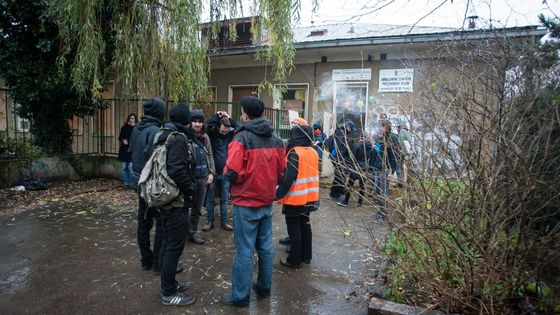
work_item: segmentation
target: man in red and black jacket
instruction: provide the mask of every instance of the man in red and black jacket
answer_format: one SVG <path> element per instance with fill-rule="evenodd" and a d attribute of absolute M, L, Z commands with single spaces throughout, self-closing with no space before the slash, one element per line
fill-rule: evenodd
<path fill-rule="evenodd" d="M 228 147 L 228 156 L 224 170 L 225 175 L 231 183 L 231 188 L 233 209 L 234 237 L 236 248 L 236 254 L 233 261 L 232 272 L 232 292 L 224 297 L 224 303 L 240 307 L 248 307 L 252 282 L 253 250 L 256 249 L 259 257 L 259 269 L 257 281 L 253 288 L 260 297 L 269 297 L 272 279 L 272 268 L 274 252 L 272 241 L 272 204 L 275 198 L 276 186 L 280 183 L 286 166 L 283 141 L 274 132 L 270 121 L 262 116 L 264 109 L 264 103 L 256 97 L 246 96 L 241 99 L 241 104 L 243 111 L 243 120 L 233 140 Z"/>

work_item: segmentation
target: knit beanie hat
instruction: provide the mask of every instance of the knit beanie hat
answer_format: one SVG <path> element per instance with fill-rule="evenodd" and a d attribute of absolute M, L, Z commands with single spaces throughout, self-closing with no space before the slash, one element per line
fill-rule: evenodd
<path fill-rule="evenodd" d="M 150 98 L 143 103 L 144 113 L 146 115 L 154 117 L 160 120 L 164 120 L 166 105 L 164 101 L 158 98 Z"/>
<path fill-rule="evenodd" d="M 297 117 L 299 118 L 293 119 L 295 120 L 291 121 L 296 123 L 300 126 L 309 126 L 308 122 L 305 119 L 301 118 Z"/>
<path fill-rule="evenodd" d="M 261 100 L 256 97 L 252 96 L 245 96 L 241 98 L 240 102 L 244 112 L 251 118 L 256 118 L 261 116 L 264 111 L 264 104 Z"/>
<path fill-rule="evenodd" d="M 189 107 L 187 103 L 179 103 L 174 106 L 173 107 L 170 112 L 170 121 L 179 123 L 182 125 L 188 125 L 190 122 L 190 112 Z"/>
<path fill-rule="evenodd" d="M 201 109 L 195 109 L 191 111 L 190 120 L 190 122 L 197 121 L 204 122 L 204 115 Z"/>

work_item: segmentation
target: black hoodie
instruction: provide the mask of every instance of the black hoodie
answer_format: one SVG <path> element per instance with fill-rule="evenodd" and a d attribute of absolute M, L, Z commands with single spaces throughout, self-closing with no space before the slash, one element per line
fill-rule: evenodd
<path fill-rule="evenodd" d="M 156 133 L 158 132 L 165 114 L 165 103 L 159 99 L 155 98 L 144 101 L 144 111 L 145 115 L 141 118 L 140 122 L 135 126 L 130 137 L 129 146 L 129 151 L 131 155 L 133 170 L 137 175 L 141 172 L 153 151 L 153 140 Z"/>

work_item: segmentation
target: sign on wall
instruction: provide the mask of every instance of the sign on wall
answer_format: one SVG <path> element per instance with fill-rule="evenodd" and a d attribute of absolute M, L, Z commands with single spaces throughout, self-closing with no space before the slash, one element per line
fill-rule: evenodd
<path fill-rule="evenodd" d="M 358 80 L 361 81 L 367 81 L 371 80 L 371 69 L 361 68 L 356 69 L 334 69 L 332 75 L 332 80 L 335 81 Z"/>
<path fill-rule="evenodd" d="M 413 87 L 414 69 L 384 69 L 379 71 L 379 88 L 378 92 L 413 92 Z"/>

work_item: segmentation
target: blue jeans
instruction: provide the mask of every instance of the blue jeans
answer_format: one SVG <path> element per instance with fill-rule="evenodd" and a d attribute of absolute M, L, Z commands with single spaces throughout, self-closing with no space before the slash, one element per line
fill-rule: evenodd
<path fill-rule="evenodd" d="M 121 172 L 123 183 L 126 187 L 127 186 L 131 185 L 132 175 L 133 177 L 132 163 L 130 162 L 125 162 L 121 161 L 120 163 L 121 167 Z"/>
<path fill-rule="evenodd" d="M 207 221 L 212 223 L 215 219 L 215 201 L 216 193 L 219 189 L 220 193 L 220 206 L 221 224 L 223 225 L 227 223 L 227 212 L 230 198 L 229 197 L 229 190 L 230 182 L 222 175 L 216 175 L 207 193 L 206 199 Z"/>
<path fill-rule="evenodd" d="M 259 292 L 265 294 L 270 292 L 272 280 L 272 269 L 274 254 L 274 248 L 272 242 L 272 205 L 258 208 L 252 208 L 233 205 L 234 238 L 236 249 L 236 253 L 233 260 L 232 269 L 232 290 L 229 300 L 237 304 L 248 304 L 252 285 L 253 269 L 253 249 L 256 249 L 258 256 L 258 273 L 256 285 Z"/>

